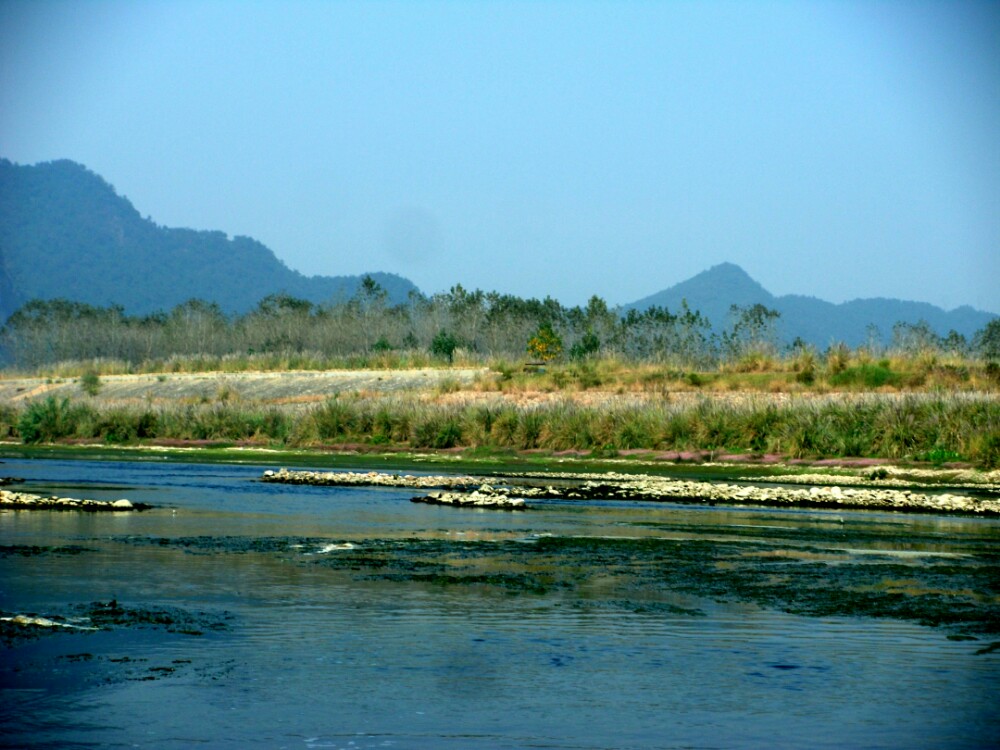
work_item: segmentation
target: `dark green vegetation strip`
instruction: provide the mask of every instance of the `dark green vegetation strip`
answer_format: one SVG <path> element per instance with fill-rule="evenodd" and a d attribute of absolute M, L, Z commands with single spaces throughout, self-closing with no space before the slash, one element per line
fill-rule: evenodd
<path fill-rule="evenodd" d="M 739 404 L 704 399 L 695 406 L 677 407 L 661 402 L 611 408 L 560 402 L 530 407 L 501 402 L 490 404 L 438 404 L 407 400 L 333 399 L 300 414 L 269 406 L 224 403 L 153 408 L 146 406 L 97 407 L 92 404 L 52 398 L 32 403 L 22 410 L 0 407 L 0 437 L 16 438 L 30 444 L 65 440 L 98 440 L 111 444 L 133 444 L 158 440 L 192 441 L 218 446 L 228 441 L 290 448 L 346 444 L 414 450 L 463 448 L 498 450 L 584 450 L 595 456 L 616 455 L 620 450 L 705 451 L 784 455 L 792 458 L 861 456 L 923 460 L 962 458 L 985 467 L 1000 467 L 1000 400 L 987 396 L 948 395 L 817 402 L 802 400 L 780 405 L 750 401 Z"/>

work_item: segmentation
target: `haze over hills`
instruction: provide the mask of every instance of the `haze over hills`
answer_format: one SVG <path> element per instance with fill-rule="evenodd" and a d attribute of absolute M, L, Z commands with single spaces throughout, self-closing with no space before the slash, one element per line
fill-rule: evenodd
<path fill-rule="evenodd" d="M 941 337 L 954 330 L 969 339 L 996 316 L 967 306 L 948 311 L 927 303 L 882 298 L 859 299 L 837 304 L 802 295 L 774 296 L 736 264 L 722 263 L 662 291 L 626 305 L 625 309 L 644 310 L 652 306 L 666 307 L 673 312 L 679 310 L 683 301 L 709 319 L 717 332 L 730 325 L 730 305 L 748 306 L 759 303 L 779 312 L 778 331 L 783 341 L 792 342 L 796 337 L 820 347 L 841 341 L 853 347 L 868 342 L 870 324 L 876 326 L 883 341 L 887 344 L 891 338 L 893 326 L 899 322 L 914 324 L 924 321 Z"/>
<path fill-rule="evenodd" d="M 3 319 L 28 300 L 64 298 L 97 306 L 120 305 L 130 314 L 145 314 L 172 308 L 194 297 L 216 303 L 227 313 L 246 313 L 268 294 L 283 293 L 319 304 L 352 296 L 361 282 L 362 276 L 308 277 L 286 267 L 268 247 L 248 237 L 228 238 L 224 232 L 161 227 L 143 216 L 106 181 L 80 164 L 67 160 L 24 166 L 0 159 L 0 313 Z M 395 303 L 404 301 L 415 286 L 408 280 L 391 273 L 371 273 Z"/>

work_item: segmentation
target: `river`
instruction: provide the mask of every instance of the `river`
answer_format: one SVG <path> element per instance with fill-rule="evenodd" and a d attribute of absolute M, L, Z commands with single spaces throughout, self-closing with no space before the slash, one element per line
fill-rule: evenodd
<path fill-rule="evenodd" d="M 5 459 L 1 474 L 25 478 L 24 491 L 149 503 L 157 507 L 141 513 L 0 511 L 0 608 L 5 616 L 31 614 L 76 627 L 6 628 L 0 650 L 0 742 L 9 747 L 516 748 L 708 748 L 755 747 L 983 748 L 1000 746 L 1000 521 L 990 519 L 862 512 L 707 507 L 627 502 L 540 502 L 534 511 L 504 512 L 411 504 L 411 490 L 273 485 L 256 481 L 267 466 L 146 461 L 14 459 Z"/>

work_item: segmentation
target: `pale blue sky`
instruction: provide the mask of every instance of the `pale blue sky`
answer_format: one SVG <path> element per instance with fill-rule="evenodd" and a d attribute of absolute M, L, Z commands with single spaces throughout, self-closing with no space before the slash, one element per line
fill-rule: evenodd
<path fill-rule="evenodd" d="M 65 158 L 85 163 L 158 223 L 255 236 L 288 265 L 307 274 L 401 273 L 429 293 L 461 285 L 578 303 L 596 293 L 618 304 L 647 296 L 722 261 L 737 262 L 774 294 L 803 293 L 832 301 L 887 296 L 1000 311 L 1000 3 L 926 2 L 61 2 L 0 0 L 0 155 L 21 164 Z"/>

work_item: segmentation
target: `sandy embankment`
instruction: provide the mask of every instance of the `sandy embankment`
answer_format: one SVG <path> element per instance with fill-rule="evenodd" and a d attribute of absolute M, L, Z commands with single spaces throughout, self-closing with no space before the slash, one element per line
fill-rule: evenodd
<path fill-rule="evenodd" d="M 100 376 L 100 389 L 95 397 L 84 393 L 78 378 L 52 379 L 34 378 L 0 379 L 0 401 L 16 403 L 50 397 L 92 400 L 96 404 L 112 405 L 135 403 L 159 405 L 242 400 L 267 404 L 295 406 L 317 403 L 339 393 L 359 393 L 384 394 L 444 390 L 452 383 L 467 389 L 488 372 L 484 369 L 443 369 L 426 368 L 409 370 L 361 370 L 213 373 L 180 373 Z"/>
<path fill-rule="evenodd" d="M 654 402 L 682 409 L 707 399 L 732 405 L 844 402 L 938 397 L 932 393 L 838 393 L 734 391 L 709 391 L 680 387 L 676 390 L 643 391 L 601 388 L 550 390 L 497 390 L 495 375 L 487 368 L 425 368 L 408 370 L 363 370 L 175 373 L 101 376 L 98 394 L 87 396 L 78 378 L 0 378 L 0 402 L 19 404 L 48 397 L 86 400 L 99 405 L 167 405 L 242 401 L 298 409 L 322 402 L 336 394 L 355 394 L 373 398 L 407 396 L 444 404 L 510 403 L 526 407 L 566 401 L 589 407 L 626 407 Z M 964 396 L 971 399 L 997 399 L 997 394 L 971 393 Z"/>

